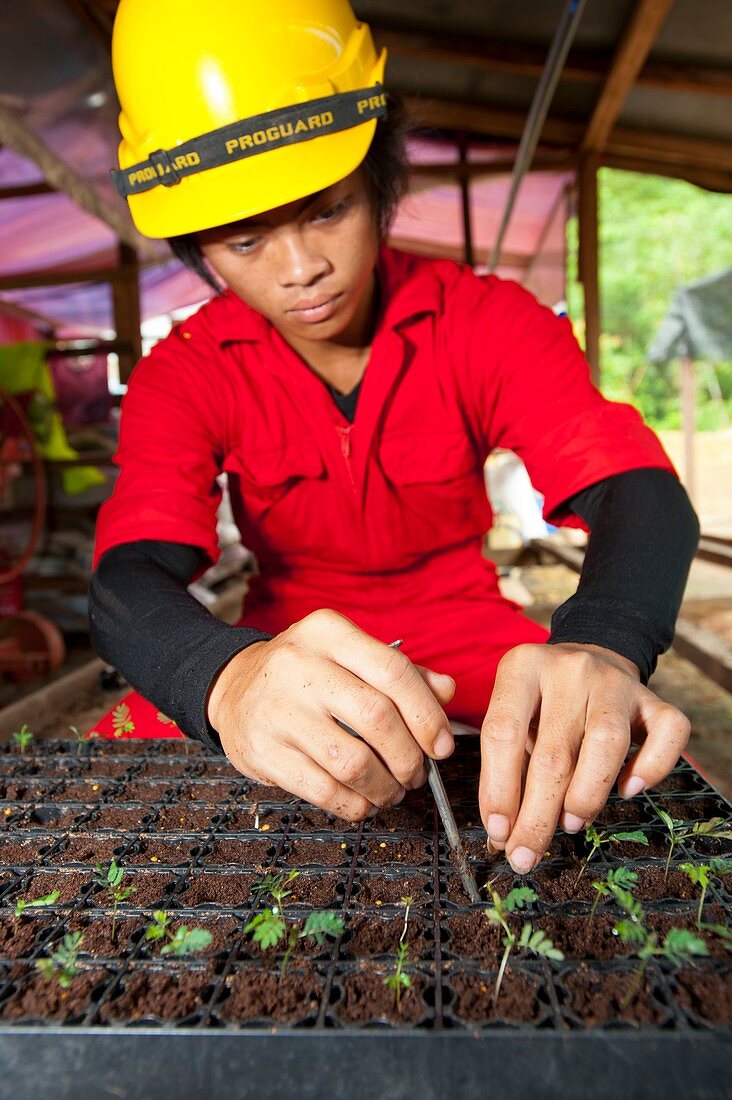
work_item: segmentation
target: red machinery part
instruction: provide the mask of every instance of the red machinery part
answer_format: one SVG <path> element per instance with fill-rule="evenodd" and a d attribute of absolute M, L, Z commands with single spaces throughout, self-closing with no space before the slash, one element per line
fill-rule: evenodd
<path fill-rule="evenodd" d="M 0 676 L 19 682 L 31 682 L 59 668 L 64 662 L 66 650 L 62 634 L 50 620 L 34 611 L 23 611 L 0 620 Z"/>

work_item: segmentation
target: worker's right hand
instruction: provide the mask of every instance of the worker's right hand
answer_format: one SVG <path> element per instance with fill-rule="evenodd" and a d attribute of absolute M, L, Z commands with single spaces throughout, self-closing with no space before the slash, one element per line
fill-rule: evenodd
<path fill-rule="evenodd" d="M 428 778 L 423 754 L 439 759 L 449 756 L 455 745 L 443 707 L 455 693 L 453 678 L 413 665 L 405 654 L 375 639 L 339 613 L 319 609 L 270 640 L 254 643 L 234 657 L 217 677 L 208 699 L 208 716 L 231 763 L 247 777 L 278 786 L 350 822 L 372 816 L 381 808 L 398 804 L 407 790 L 421 786 Z M 336 718 L 360 733 L 362 740 L 339 728 Z"/>

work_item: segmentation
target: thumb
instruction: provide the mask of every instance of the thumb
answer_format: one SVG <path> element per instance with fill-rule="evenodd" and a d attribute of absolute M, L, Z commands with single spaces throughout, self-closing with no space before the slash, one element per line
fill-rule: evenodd
<path fill-rule="evenodd" d="M 452 699 L 455 693 L 456 688 L 456 684 L 453 678 L 446 674 L 442 674 L 421 666 L 415 665 L 418 671 L 427 685 L 441 704 L 444 705 Z"/>

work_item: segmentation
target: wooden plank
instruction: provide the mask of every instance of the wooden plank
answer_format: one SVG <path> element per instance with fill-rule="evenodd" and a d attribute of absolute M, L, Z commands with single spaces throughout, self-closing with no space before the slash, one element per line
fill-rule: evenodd
<path fill-rule="evenodd" d="M 633 86 L 669 12 L 674 0 L 638 0 L 630 20 L 623 34 L 601 93 L 595 106 L 582 143 L 583 150 L 597 152 L 603 150 L 624 106 L 628 94 Z"/>
<path fill-rule="evenodd" d="M 697 551 L 697 558 L 730 567 L 732 567 L 732 545 L 731 543 L 702 536 Z"/>
<path fill-rule="evenodd" d="M 732 692 L 732 645 L 715 633 L 680 616 L 677 622 L 673 648 L 683 657 L 689 660 L 704 673 L 727 690 Z"/>
<path fill-rule="evenodd" d="M 123 281 L 129 277 L 130 270 L 124 267 L 96 269 L 76 272 L 43 272 L 28 274 L 9 275 L 0 277 L 0 292 L 9 290 L 103 282 L 112 283 Z"/>
<path fill-rule="evenodd" d="M 64 192 L 81 208 L 94 217 L 106 223 L 115 232 L 116 236 L 138 250 L 143 256 L 153 255 L 150 244 L 134 228 L 127 209 L 123 206 L 114 206 L 47 145 L 45 141 L 7 107 L 0 103 L 0 141 L 21 156 L 28 159 L 39 168 L 49 186 Z"/>
<path fill-rule="evenodd" d="M 707 169 L 692 168 L 681 165 L 655 162 L 650 164 L 647 160 L 634 156 L 618 155 L 605 150 L 600 158 L 602 166 L 643 173 L 650 173 L 669 178 L 682 179 L 699 187 L 713 192 L 724 193 L 732 193 L 732 170 L 718 172 Z"/>
<path fill-rule="evenodd" d="M 387 47 L 392 55 L 410 57 L 432 64 L 451 64 L 474 67 L 491 72 L 521 73 L 534 77 L 540 76 L 546 59 L 546 47 L 534 43 L 498 41 L 473 35 L 446 34 L 442 31 L 419 31 L 379 21 L 370 23 L 378 47 Z M 693 60 L 654 58 L 646 61 L 635 79 L 638 85 L 707 95 L 732 96 L 732 70 L 726 67 L 701 64 Z M 605 80 L 612 64 L 612 55 L 607 51 L 572 48 L 563 69 L 562 81 L 600 83 Z"/>
<path fill-rule="evenodd" d="M 95 659 L 24 696 L 0 711 L 0 743 L 9 742 L 13 731 L 20 728 L 26 722 L 31 730 L 39 730 L 53 722 L 61 711 L 66 710 L 73 706 L 75 701 L 88 692 L 98 683 L 102 671 L 106 666 L 99 658 Z"/>
<path fill-rule="evenodd" d="M 428 241 L 420 241 L 404 238 L 390 237 L 389 242 L 392 247 L 416 255 L 422 255 L 442 259 L 450 259 L 460 263 L 464 262 L 464 250 L 461 245 L 457 246 L 438 244 Z M 531 258 L 528 254 L 510 253 L 502 252 L 500 265 L 522 269 L 530 262 Z"/>
<path fill-rule="evenodd" d="M 7 199 L 16 199 L 56 193 L 56 189 L 45 182 L 37 183 L 0 187 L 0 200 Z"/>
<path fill-rule="evenodd" d="M 463 171 L 459 177 L 459 183 L 461 194 L 461 203 L 463 227 L 464 261 L 469 267 L 474 267 L 474 258 L 473 239 L 470 197 L 470 182 L 468 177 Z M 467 136 L 462 134 L 460 142 L 460 165 L 463 169 L 467 164 Z"/>
<path fill-rule="evenodd" d="M 142 356 L 140 295 L 139 284 L 139 264 L 135 250 L 123 241 L 120 241 L 120 269 L 125 272 L 124 277 L 112 283 L 112 296 L 116 339 L 129 347 L 130 351 L 119 352 L 119 377 L 121 382 L 126 384 L 136 364 Z"/>
<path fill-rule="evenodd" d="M 601 318 L 599 275 L 599 254 L 598 201 L 597 183 L 598 157 L 593 153 L 586 153 L 581 157 L 578 177 L 579 279 L 584 289 L 585 354 L 589 364 L 592 382 L 599 387 L 601 380 L 600 348 Z"/>

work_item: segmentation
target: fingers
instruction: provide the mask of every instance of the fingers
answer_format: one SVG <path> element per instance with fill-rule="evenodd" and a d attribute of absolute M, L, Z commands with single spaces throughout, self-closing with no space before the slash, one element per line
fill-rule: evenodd
<path fill-rule="evenodd" d="M 349 821 L 359 821 L 376 814 L 379 807 L 370 802 L 365 796 L 342 783 L 315 761 L 296 749 L 282 747 L 278 755 L 277 768 L 271 779 L 280 786 L 308 802 Z"/>
<path fill-rule="evenodd" d="M 592 691 L 588 702 L 584 733 L 576 767 L 564 799 L 564 812 L 560 820 L 564 831 L 571 833 L 578 832 L 594 819 L 605 804 L 625 759 L 630 743 L 629 699 L 626 690 Z"/>
<path fill-rule="evenodd" d="M 675 707 L 662 701 L 648 689 L 641 687 L 636 711 L 632 716 L 634 727 L 645 731 L 645 740 L 638 752 L 625 766 L 618 777 L 618 788 L 622 798 L 630 798 L 660 782 L 671 772 L 688 742 L 692 730 L 687 717 Z"/>
<path fill-rule="evenodd" d="M 526 647 L 519 647 L 507 654 L 500 662 L 490 703 L 481 731 L 481 747 L 482 761 L 479 794 L 481 816 L 494 850 L 504 849 L 518 812 L 522 781 L 522 770 L 526 749 L 529 726 L 540 699 L 538 676 L 522 652 Z"/>
<path fill-rule="evenodd" d="M 303 732 L 302 748 L 312 760 L 345 787 L 360 794 L 374 806 L 382 807 L 396 805 L 402 801 L 406 793 L 405 787 L 397 780 L 366 742 L 341 730 L 333 720 L 328 719 Z M 419 760 L 418 767 L 422 770 L 422 755 L 417 748 Z"/>
<path fill-rule="evenodd" d="M 350 671 L 353 675 L 387 699 L 399 714 L 402 724 L 424 753 L 439 759 L 449 756 L 455 747 L 447 718 L 435 695 L 405 653 L 391 648 L 366 634 L 344 617 L 332 611 L 319 611 L 308 617 L 307 628 L 317 630 L 326 655 L 336 664 Z M 369 731 L 387 717 L 383 704 L 375 700 L 366 710 L 367 725 L 355 724 L 338 712 L 339 716 L 365 738 L 369 740 Z"/>
<path fill-rule="evenodd" d="M 579 692 L 573 690 L 550 688 L 544 694 L 535 745 L 530 756 L 521 806 L 506 848 L 506 856 L 516 873 L 525 874 L 534 868 L 551 842 L 564 802 L 566 792 L 573 775 L 585 724 L 585 697 Z"/>

